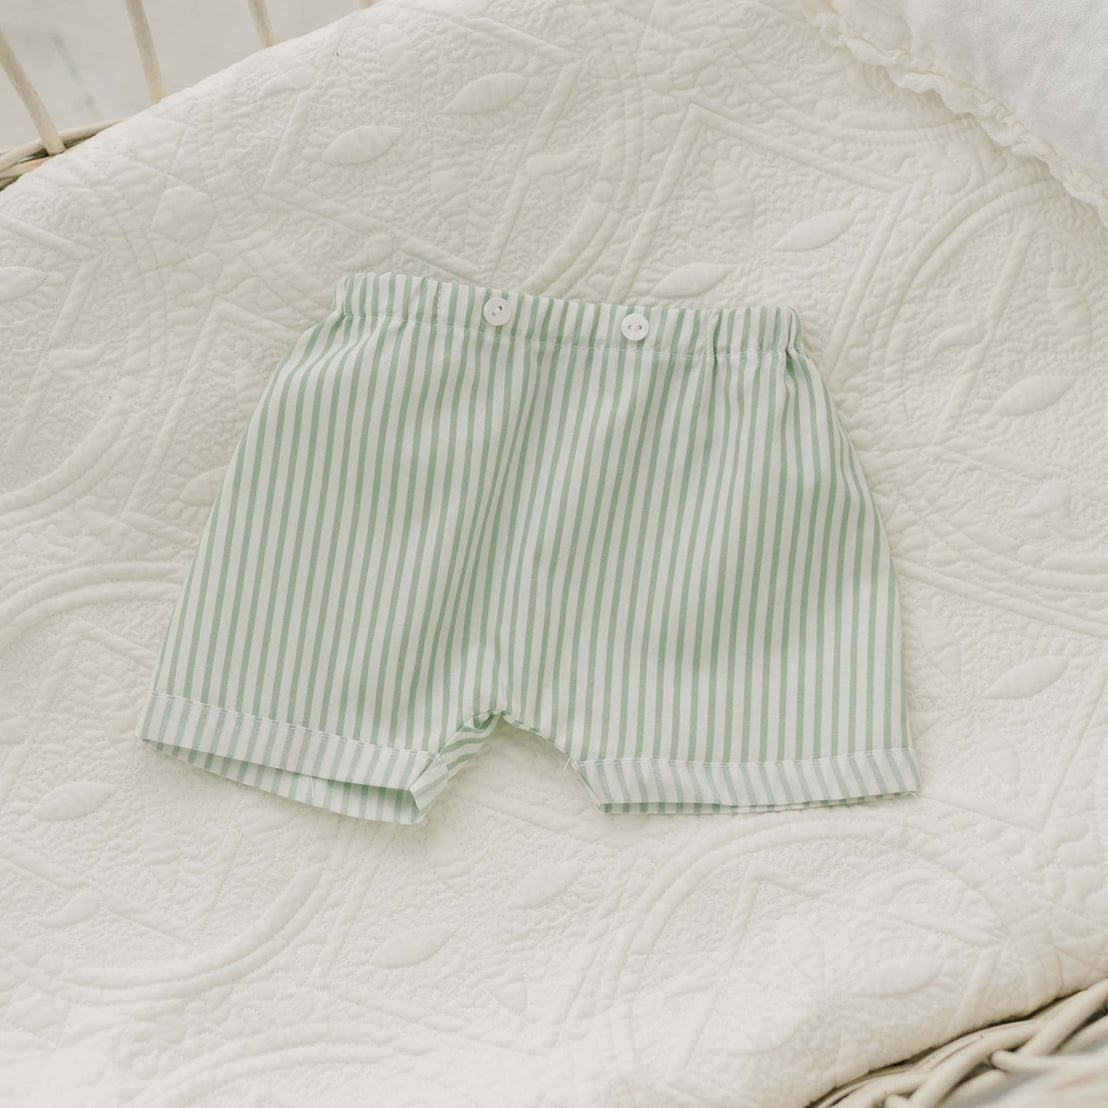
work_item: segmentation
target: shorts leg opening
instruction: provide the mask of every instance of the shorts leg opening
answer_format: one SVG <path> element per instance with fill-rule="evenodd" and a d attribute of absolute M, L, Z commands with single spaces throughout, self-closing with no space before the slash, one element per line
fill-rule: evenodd
<path fill-rule="evenodd" d="M 863 751 L 834 757 L 776 762 L 711 762 L 626 758 L 573 761 L 593 801 L 605 812 L 648 812 L 773 811 L 832 805 L 850 805 L 915 794 L 919 787 L 918 765 L 912 748 L 904 746 Z"/>
<path fill-rule="evenodd" d="M 262 718 L 189 699 L 154 691 L 150 697 L 138 729 L 140 739 L 151 746 L 209 772 L 299 802 L 354 817 L 406 824 L 419 823 L 448 780 L 453 768 L 436 752 L 382 746 L 285 722 Z"/>

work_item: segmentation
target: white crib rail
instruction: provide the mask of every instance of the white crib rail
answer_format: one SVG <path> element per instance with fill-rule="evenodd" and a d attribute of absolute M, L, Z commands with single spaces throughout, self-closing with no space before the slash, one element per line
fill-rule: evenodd
<path fill-rule="evenodd" d="M 76 144 L 120 121 L 116 118 L 59 130 L 5 35 L 0 27 L 0 64 L 26 109 L 38 134 L 38 138 L 16 147 L 0 151 L 0 189 L 7 187 L 25 173 Z M 161 69 L 143 0 L 125 0 L 135 42 L 151 101 L 156 104 L 166 93 Z M 258 39 L 263 48 L 272 46 L 276 41 L 265 0 L 247 0 Z M 372 5 L 374 0 L 357 0 L 362 8 Z"/>

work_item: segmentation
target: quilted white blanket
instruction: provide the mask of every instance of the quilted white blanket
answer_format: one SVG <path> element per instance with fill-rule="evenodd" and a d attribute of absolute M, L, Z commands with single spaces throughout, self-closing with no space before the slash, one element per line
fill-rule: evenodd
<path fill-rule="evenodd" d="M 1108 972 L 1108 371 L 1108 231 L 1036 162 L 1000 152 L 975 125 L 828 46 L 787 0 L 622 0 L 608 5 L 560 0 L 385 0 L 320 31 L 249 58 L 38 169 L 0 197 L 0 1104 L 36 1108 L 326 1106 L 545 1108 L 704 1105 L 798 1108 L 837 1083 L 985 1022 L 1022 1013 Z M 581 298 L 795 306 L 887 521 L 901 587 L 910 706 L 923 779 L 918 800 L 757 815 L 604 815 L 544 741 L 504 726 L 416 826 L 363 823 L 254 791 L 142 746 L 133 733 L 159 640 L 225 466 L 253 405 L 287 344 L 325 310 L 338 277 L 356 268 L 411 271 Z"/>

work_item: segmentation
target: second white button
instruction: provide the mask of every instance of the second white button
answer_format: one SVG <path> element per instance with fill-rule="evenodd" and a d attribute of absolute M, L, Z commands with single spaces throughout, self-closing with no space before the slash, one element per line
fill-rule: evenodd
<path fill-rule="evenodd" d="M 621 325 L 622 333 L 627 339 L 640 340 L 646 336 L 649 330 L 649 323 L 646 317 L 639 313 L 631 313 L 624 318 Z"/>
<path fill-rule="evenodd" d="M 504 324 L 511 318 L 512 313 L 510 304 L 503 297 L 492 297 L 486 301 L 483 310 L 484 318 L 490 323 L 497 326 Z"/>

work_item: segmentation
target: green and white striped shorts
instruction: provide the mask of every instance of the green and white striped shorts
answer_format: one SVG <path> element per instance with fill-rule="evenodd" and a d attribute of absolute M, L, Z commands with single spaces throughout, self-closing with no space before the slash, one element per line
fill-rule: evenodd
<path fill-rule="evenodd" d="M 299 337 L 278 364 L 238 442 L 165 633 L 140 727 L 142 740 L 204 769 L 300 802 L 370 819 L 414 824 L 502 718 L 549 741 L 573 763 L 593 803 L 608 812 L 766 811 L 894 796 L 919 787 L 902 676 L 900 612 L 889 543 L 862 470 L 821 375 L 803 350 L 798 316 L 790 307 L 715 308 L 587 302 L 392 273 L 355 273 L 339 281 L 329 314 Z"/>

